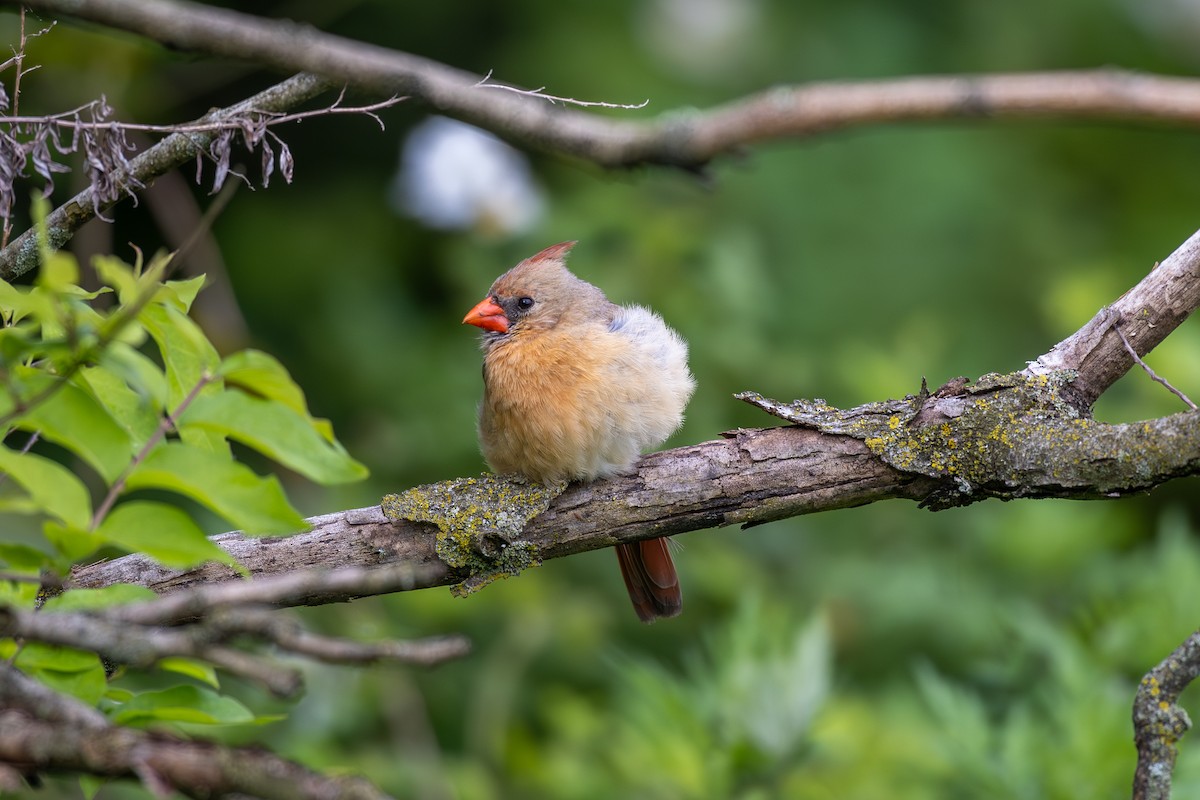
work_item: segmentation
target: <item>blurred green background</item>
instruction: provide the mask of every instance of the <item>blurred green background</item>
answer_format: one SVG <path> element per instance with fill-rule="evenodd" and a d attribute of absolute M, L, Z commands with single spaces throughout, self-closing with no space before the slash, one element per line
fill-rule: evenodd
<path fill-rule="evenodd" d="M 1141 497 L 1101 503 L 995 502 L 934 514 L 900 502 L 682 537 L 676 558 L 686 591 L 685 615 L 647 628 L 636 623 L 609 552 L 558 560 L 461 601 L 438 589 L 300 612 L 311 627 L 365 639 L 463 631 L 476 643 L 471 657 L 433 671 L 308 667 L 309 692 L 280 724 L 227 733 L 232 741 L 260 741 L 323 769 L 361 771 L 397 796 L 423 798 L 1059 798 L 1128 796 L 1134 761 L 1129 714 L 1136 681 L 1200 623 L 1200 502 L 1193 478 Z M 734 427 L 775 424 L 730 395 L 750 388 L 781 399 L 820 396 L 843 406 L 903 395 L 957 376 L 1019 369 L 1124 291 L 1200 226 L 1200 135 L 1191 130 L 1046 121 L 890 125 L 765 145 L 715 164 L 706 179 L 654 168 L 615 173 L 537 153 L 513 180 L 531 204 L 505 200 L 442 229 L 412 217 L 397 199 L 402 147 L 428 110 L 408 103 L 381 113 L 386 132 L 365 117 L 316 118 L 278 130 L 296 156 L 295 184 L 240 191 L 214 228 L 217 249 L 199 253 L 187 266 L 217 279 L 198 315 L 222 347 L 258 346 L 280 357 L 373 477 L 364 484 L 325 490 L 285 476 L 293 500 L 309 515 L 376 503 L 384 492 L 483 470 L 473 428 L 480 385 L 476 333 L 458 322 L 503 269 L 548 244 L 578 238 L 570 265 L 618 301 L 650 304 L 688 339 L 699 388 L 673 444 L 704 441 Z M 720 103 L 776 83 L 947 73 L 1112 67 L 1195 75 L 1200 9 L 1183 3 L 1098 0 L 1039 3 L 735 0 L 390 3 L 379 0 L 300 0 L 243 6 L 568 97 L 648 105 L 644 110 L 598 112 L 629 119 Z M 278 78 L 246 65 L 173 52 L 126 34 L 65 22 L 27 47 L 36 70 L 22 81 L 21 113 L 59 112 L 104 94 L 121 120 L 181 122 L 269 85 Z M 115 209 L 116 224 L 93 223 L 74 243 L 81 255 L 169 245 L 162 219 L 187 228 L 209 197 L 187 170 L 158 197 Z M 1183 410 L 1177 400 L 1140 373 L 1125 377 L 1096 408 L 1105 421 L 1133 420 Z M 1147 360 L 1183 391 L 1200 395 L 1200 332 L 1187 323 Z M 1184 739 L 1175 796 L 1200 792 L 1200 742 Z M 278 709 L 249 687 L 230 687 L 263 713 Z M 3 42 L 15 43 L 16 14 L 3 12 Z M 80 187 L 78 173 L 60 179 L 58 199 Z"/>

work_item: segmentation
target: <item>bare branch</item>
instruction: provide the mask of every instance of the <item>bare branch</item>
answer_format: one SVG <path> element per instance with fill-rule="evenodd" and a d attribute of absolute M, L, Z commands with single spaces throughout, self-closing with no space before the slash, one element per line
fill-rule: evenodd
<path fill-rule="evenodd" d="M 939 435 L 958 435 L 956 448 L 964 452 L 983 449 L 995 458 L 988 464 L 974 465 L 987 474 L 912 464 L 910 472 L 889 464 L 888 453 L 873 451 L 874 437 L 793 427 L 736 431 L 727 438 L 654 454 L 644 458 L 635 474 L 586 484 L 573 484 L 525 527 L 518 540 L 536 555 L 533 560 L 546 560 L 620 543 L 733 524 L 753 524 L 892 498 L 919 500 L 939 507 L 993 496 L 1100 497 L 1142 491 L 1172 477 L 1200 472 L 1200 425 L 1194 412 L 1153 422 L 1111 427 L 1091 422 L 1091 429 L 1074 431 L 1061 460 L 1035 457 L 1052 453 L 1046 448 L 1034 448 L 1018 423 L 1008 446 L 1001 445 L 1008 428 L 991 437 L 994 428 L 977 431 L 978 443 L 965 428 L 950 434 L 941 434 L 942 423 L 922 427 L 937 430 Z M 450 568 L 438 558 L 439 539 L 443 538 L 432 524 L 387 519 L 378 507 L 335 513 L 311 519 L 313 530 L 284 539 L 250 539 L 235 533 L 223 534 L 214 540 L 257 576 L 254 581 L 206 586 L 235 576 L 227 566 L 207 565 L 190 571 L 166 570 L 137 555 L 75 569 L 67 584 L 71 588 L 134 582 L 169 595 L 133 613 L 133 621 L 163 621 L 196 613 L 226 591 L 230 599 L 268 589 L 262 594 L 281 605 L 341 601 L 378 593 L 466 582 L 469 570 Z M 471 544 L 486 564 L 490 531 L 475 531 Z M 997 411 L 997 424 L 1008 418 L 998 389 L 986 398 L 1005 412 Z M 967 405 L 963 397 L 941 399 L 939 409 L 955 414 L 954 405 Z M 426 497 L 439 493 L 441 486 L 420 487 L 412 491 Z M 862 418 L 870 408 L 841 412 L 848 419 Z M 878 427 L 888 428 L 891 414 L 877 416 Z M 316 572 L 307 571 L 354 563 L 359 566 Z M 1020 398 L 1026 389 L 1010 386 L 1011 397 Z M 477 481 L 501 480 L 483 475 Z"/>
<path fill-rule="evenodd" d="M 1037 376 L 1063 370 L 1076 370 L 1078 375 L 1071 389 L 1079 408 L 1089 408 L 1101 394 L 1133 366 L 1134 359 L 1126 349 L 1113 325 L 1119 321 L 1134 346 L 1135 356 L 1144 356 L 1161 342 L 1200 306 L 1200 232 L 1196 232 L 1164 260 L 1152 269 L 1145 278 L 1110 305 L 1102 309 L 1084 326 L 1027 366 L 1026 374 Z"/>
<path fill-rule="evenodd" d="M 432 666 L 467 654 L 470 650 L 469 640 L 462 636 L 453 635 L 414 640 L 365 643 L 315 634 L 306 630 L 295 620 L 272 610 L 239 606 L 213 615 L 208 623 L 230 634 L 244 634 L 267 641 L 285 651 L 330 663 L 353 664 L 365 664 L 386 661 Z"/>
<path fill-rule="evenodd" d="M 637 104 L 622 104 L 598 101 L 586 101 L 547 94 L 544 86 L 537 89 L 529 90 L 503 84 L 491 82 L 493 72 L 489 70 L 487 74 L 476 83 L 476 87 L 503 90 L 548 101 L 552 104 L 571 105 L 581 107 L 598 107 L 615 109 L 638 110 L 650 105 L 649 98 Z"/>
<path fill-rule="evenodd" d="M 1122 330 L 1120 320 L 1114 322 L 1113 326 L 1126 350 L 1134 360 L 1152 380 L 1161 384 L 1193 410 L 1197 409 L 1196 404 L 1188 397 L 1159 375 L 1140 357 L 1130 343 Z"/>
<path fill-rule="evenodd" d="M 224 118 L 204 119 L 189 123 L 174 125 L 144 124 L 105 119 L 97 121 L 85 121 L 78 117 L 81 112 L 97 107 L 103 101 L 94 101 L 71 111 L 42 116 L 10 116 L 0 115 L 0 124 L 11 125 L 47 125 L 70 131 L 112 131 L 156 133 L 168 134 L 213 133 L 244 130 L 244 120 Z M 394 106 L 405 99 L 394 96 L 385 100 L 370 104 L 351 107 L 341 106 L 338 101 L 327 107 L 289 114 L 262 112 L 267 125 L 275 125 L 314 117 L 341 114 L 366 115 L 380 121 L 374 112 Z"/>
<path fill-rule="evenodd" d="M 227 646 L 234 638 L 249 637 L 298 655 L 339 663 L 400 662 L 429 666 L 469 653 L 469 644 L 464 637 L 444 637 L 433 640 L 362 643 L 315 635 L 304 630 L 298 623 L 264 607 L 214 607 L 203 619 L 182 625 L 130 624 L 129 618 L 137 618 L 141 609 L 158 601 L 99 611 L 83 612 L 34 611 L 0 605 L 0 637 L 36 641 L 95 652 L 113 662 L 146 669 L 166 658 L 176 656 L 203 659 L 229 672 L 260 684 L 279 697 L 292 697 L 304 686 L 299 671 Z"/>
<path fill-rule="evenodd" d="M 269 20 L 225 9 L 167 0 L 34 0 L 26 4 L 45 13 L 69 15 L 140 34 L 178 48 L 252 61 L 283 71 L 303 70 L 384 96 L 406 95 L 437 108 L 438 112 L 484 127 L 532 149 L 568 154 L 606 166 L 661 164 L 696 169 L 717 157 L 758 142 L 811 135 L 847 127 L 905 121 L 1050 117 L 1171 123 L 1200 128 L 1200 80 L 1128 73 L 1110 70 L 978 76 L 924 77 L 882 81 L 825 83 L 775 88 L 709 110 L 681 112 L 676 109 L 646 121 L 605 118 L 586 111 L 550 106 L 540 92 L 490 91 L 476 75 L 412 55 L 338 37 L 283 21 Z"/>

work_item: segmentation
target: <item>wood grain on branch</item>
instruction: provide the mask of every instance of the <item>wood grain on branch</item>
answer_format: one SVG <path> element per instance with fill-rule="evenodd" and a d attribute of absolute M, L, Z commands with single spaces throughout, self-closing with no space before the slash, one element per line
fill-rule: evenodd
<path fill-rule="evenodd" d="M 770 140 L 812 135 L 848 127 L 906 121 L 1048 117 L 1169 123 L 1200 128 L 1200 80 L 1106 70 L 996 75 L 927 77 L 875 81 L 823 83 L 773 88 L 705 111 L 672 110 L 641 122 L 558 106 L 546 99 L 481 85 L 481 76 L 414 55 L 335 36 L 299 24 L 176 0 L 32 0 L 23 4 L 44 14 L 62 14 L 133 32 L 173 47 L 250 61 L 285 72 L 304 71 L 384 96 L 402 94 L 424 102 L 441 113 L 481 126 L 528 148 L 573 156 L 609 167 L 656 164 L 696 168 L 744 146 Z"/>

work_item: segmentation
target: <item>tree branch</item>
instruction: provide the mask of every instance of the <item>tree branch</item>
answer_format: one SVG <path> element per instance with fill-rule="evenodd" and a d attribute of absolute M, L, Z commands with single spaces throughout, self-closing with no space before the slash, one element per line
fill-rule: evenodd
<path fill-rule="evenodd" d="M 204 131 L 172 134 L 130 160 L 128 169 L 118 171 L 112 178 L 118 185 L 125 186 L 134 181 L 140 184 L 147 184 L 157 177 L 193 159 L 212 142 L 217 131 Z M 332 85 L 315 75 L 299 74 L 232 106 L 214 111 L 197 120 L 198 124 L 230 119 L 252 111 L 282 112 L 308 100 L 327 90 Z M 47 218 L 47 232 L 50 246 L 55 249 L 63 246 L 83 224 L 114 205 L 120 198 L 100 200 L 90 186 L 52 211 Z M 29 229 L 0 250 L 0 278 L 11 280 L 36 267 L 38 263 L 37 230 Z"/>
<path fill-rule="evenodd" d="M 909 472 L 887 463 L 907 461 L 901 441 L 796 427 L 737 431 L 728 438 L 646 456 L 633 475 L 569 487 L 525 527 L 517 541 L 531 549 L 531 563 L 643 539 L 733 524 L 747 525 L 894 498 L 915 500 L 934 507 L 965 504 L 989 497 L 1110 497 L 1149 490 L 1169 478 L 1200 473 L 1200 413 L 1191 412 L 1148 423 L 1080 428 L 1078 417 L 1035 425 L 1026 420 L 1012 426 L 983 424 L 973 417 L 956 432 L 943 434 L 940 425 L 924 425 L 928 439 L 917 449 L 921 435 L 911 431 Z M 388 519 L 377 506 L 313 517 L 312 530 L 286 538 L 256 539 L 225 533 L 214 540 L 254 574 L 254 581 L 227 583 L 238 576 L 226 566 L 211 564 L 185 571 L 166 569 L 137 554 L 75 569 L 67 588 L 99 587 L 119 582 L 136 583 L 169 595 L 142 610 L 125 612 L 135 620 L 185 618 L 245 596 L 282 605 L 329 603 L 370 595 L 465 582 L 474 575 L 468 569 L 450 567 L 438 559 L 438 546 L 445 533 L 428 523 Z M 1023 384 L 939 400 L 943 413 L 976 401 L 995 404 L 1031 391 Z M 955 449 L 987 453 L 988 459 L 967 466 L 949 460 L 939 466 L 935 455 L 946 452 L 952 439 Z M 486 558 L 495 551 L 487 530 L 467 531 L 472 550 Z M 896 415 L 866 406 L 839 413 L 850 419 L 868 414 L 885 428 Z M 411 489 L 425 497 L 439 493 L 440 485 Z M 915 398 L 898 402 L 911 411 Z M 478 481 L 502 480 L 484 475 Z"/>
<path fill-rule="evenodd" d="M 807 136 L 853 126 L 908 121 L 1049 117 L 1170 123 L 1200 128 L 1200 81 L 1107 70 L 979 76 L 924 77 L 882 81 L 825 83 L 773 88 L 706 111 L 670 111 L 646 122 L 618 119 L 554 105 L 535 94 L 488 90 L 479 76 L 420 57 L 327 34 L 304 26 L 176 0 L 34 0 L 23 4 L 47 14 L 63 14 L 133 32 L 174 47 L 255 62 L 284 72 L 305 71 L 381 95 L 404 94 L 422 101 L 444 114 L 484 127 L 531 149 L 566 154 L 609 167 L 658 164 L 694 169 L 746 145 L 783 138 Z"/>
<path fill-rule="evenodd" d="M 756 524 L 799 514 L 859 505 L 892 497 L 919 499 L 937 484 L 902 472 L 879 461 L 860 440 L 796 428 L 736 431 L 727 438 L 646 456 L 634 474 L 587 484 L 572 484 L 523 529 L 521 536 L 543 560 L 610 546 L 617 543 L 732 524 Z M 378 593 L 458 583 L 470 577 L 469 570 L 451 568 L 439 559 L 437 527 L 427 523 L 388 519 L 378 506 L 313 517 L 311 530 L 286 538 L 252 539 L 230 532 L 214 539 L 256 577 L 253 581 L 231 584 L 234 595 L 262 584 L 260 599 L 287 605 L 331 602 Z M 160 592 L 182 592 L 157 601 L 184 617 L 219 594 L 218 587 L 204 584 L 235 579 L 235 571 L 213 563 L 187 571 L 169 570 L 137 555 L 77 568 L 67 583 L 68 588 L 104 586 L 115 582 L 134 582 Z M 488 531 L 482 531 L 473 544 L 486 551 Z M 436 491 L 437 484 L 412 491 Z M 483 476 L 480 481 L 499 481 L 495 476 Z M 170 615 L 152 611 L 158 619 Z"/>
<path fill-rule="evenodd" d="M 56 693 L 7 664 L 0 661 L 0 762 L 33 771 L 78 772 L 107 777 L 137 777 L 162 796 L 175 789 L 197 799 L 236 794 L 265 798 L 327 800 L 372 800 L 387 796 L 365 780 L 351 776 L 327 777 L 263 750 L 226 747 L 202 741 L 189 741 L 110 724 L 100 713 L 67 696 Z"/>
<path fill-rule="evenodd" d="M 130 620 L 150 603 L 92 612 L 34 611 L 0 605 L 0 638 L 37 641 L 91 651 L 117 664 L 148 668 L 166 658 L 176 656 L 203 659 L 234 674 L 260 684 L 279 697 L 294 697 L 304 685 L 300 671 L 227 646 L 234 637 L 250 637 L 273 645 L 281 650 L 325 661 L 359 664 L 386 660 L 429 666 L 467 654 L 470 645 L 464 637 L 458 636 L 411 641 L 395 641 L 366 644 L 316 635 L 303 630 L 298 623 L 268 609 L 246 605 L 210 607 L 202 618 L 185 625 L 164 626 L 166 622 L 179 622 L 179 618 L 138 624 Z"/>
<path fill-rule="evenodd" d="M 1191 722 L 1186 712 L 1176 704 L 1180 694 L 1200 673 L 1200 630 L 1190 636 L 1170 655 L 1143 677 L 1136 694 L 1133 709 L 1133 719 L 1138 757 L 1133 789 L 1133 800 L 1170 800 L 1171 780 L 1176 758 L 1178 739 L 1191 728 Z"/>
<path fill-rule="evenodd" d="M 1119 324 L 1139 356 L 1144 356 L 1160 343 L 1200 305 L 1200 230 L 1163 261 L 1157 264 L 1147 276 L 1113 303 L 1103 308 L 1083 327 L 1028 365 L 1026 374 L 1040 377 L 1059 370 L 1074 370 L 1079 373 L 1070 390 L 1080 408 L 1089 408 L 1103 392 L 1135 364 L 1114 325 Z"/>

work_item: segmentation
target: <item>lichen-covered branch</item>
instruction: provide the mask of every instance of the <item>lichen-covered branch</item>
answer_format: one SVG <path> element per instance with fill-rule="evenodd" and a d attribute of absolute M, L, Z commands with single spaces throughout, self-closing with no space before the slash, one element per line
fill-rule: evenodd
<path fill-rule="evenodd" d="M 773 88 L 712 109 L 697 111 L 668 110 L 649 120 L 634 121 L 558 106 L 536 95 L 499 90 L 476 75 L 416 56 L 331 35 L 295 23 L 175 0 L 29 0 L 23 4 L 48 15 L 63 14 L 133 32 L 178 48 L 251 61 L 282 71 L 306 71 L 382 95 L 403 94 L 422 101 L 443 113 L 482 126 L 531 149 L 568 154 L 609 167 L 656 164 L 695 168 L 746 145 L 777 139 L 806 136 L 847 127 L 905 121 L 1049 117 L 1181 124 L 1200 128 L 1200 80 L 1103 70 L 1076 72 L 906 78 L 886 81 L 826 83 Z"/>
<path fill-rule="evenodd" d="M 1178 739 L 1190 729 L 1192 724 L 1185 710 L 1176 704 L 1181 692 L 1200 675 L 1200 630 L 1190 636 L 1162 662 L 1144 676 L 1136 694 L 1133 709 L 1133 719 L 1138 758 L 1133 787 L 1133 800 L 1169 800 Z"/>
<path fill-rule="evenodd" d="M 1148 489 L 1176 476 L 1200 474 L 1200 411 L 1142 423 L 1112 426 L 1082 418 L 1062 397 L 1062 385 L 1047 379 L 992 375 L 971 388 L 840 410 L 816 402 L 784 404 L 759 398 L 756 402 L 807 427 L 737 430 L 726 438 L 649 455 L 632 475 L 567 487 L 526 523 L 522 500 L 489 506 L 475 504 L 455 489 L 467 480 L 496 497 L 526 488 L 490 475 L 410 489 L 403 498 L 384 501 L 391 520 L 377 507 L 315 517 L 312 530 L 289 538 L 253 539 L 225 533 L 216 541 L 248 567 L 258 580 L 233 584 L 235 592 L 253 592 L 268 579 L 305 585 L 304 592 L 279 592 L 278 604 L 342 600 L 379 592 L 457 583 L 468 590 L 523 566 L 613 544 L 734 524 L 747 525 L 893 498 L 911 499 L 938 508 L 996 497 L 1106 498 Z M 219 592 L 206 584 L 236 577 L 228 567 L 213 565 L 183 572 L 156 568 L 139 556 L 131 556 L 76 569 L 67 585 L 85 588 L 132 581 L 162 592 L 182 592 L 159 600 L 186 616 L 189 592 Z M 369 580 L 377 569 L 383 580 Z"/>
<path fill-rule="evenodd" d="M 1084 499 L 1113 498 L 1150 489 L 1172 478 L 1200 473 L 1200 413 L 1192 411 L 1143 422 L 1112 425 L 1098 422 L 1076 410 L 1071 392 L 1074 373 L 1061 372 L 1031 377 L 1019 374 L 983 376 L 978 382 L 954 381 L 931 395 L 925 392 L 899 401 L 887 401 L 844 411 L 814 400 L 782 403 L 747 392 L 738 397 L 785 420 L 831 434 L 848 435 L 863 441 L 881 460 L 897 469 L 937 479 L 940 487 L 922 499 L 922 505 L 935 509 L 969 504 L 990 497 L 1005 499 L 1049 497 Z"/>

